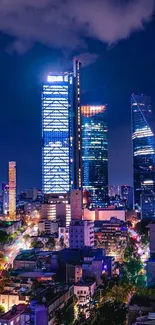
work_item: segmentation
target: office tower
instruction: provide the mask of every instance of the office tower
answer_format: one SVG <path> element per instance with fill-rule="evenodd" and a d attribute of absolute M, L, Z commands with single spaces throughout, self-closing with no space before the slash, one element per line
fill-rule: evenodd
<path fill-rule="evenodd" d="M 9 162 L 9 216 L 13 219 L 15 219 L 16 213 L 16 162 Z"/>
<path fill-rule="evenodd" d="M 2 185 L 2 202 L 3 210 L 3 214 L 6 215 L 8 214 L 9 206 L 9 186 L 3 182 Z"/>
<path fill-rule="evenodd" d="M 92 202 L 96 204 L 102 204 L 108 193 L 108 140 L 107 136 L 108 136 L 106 107 L 105 105 L 103 106 L 82 106 L 82 149 L 83 171 L 83 188 L 87 190 L 91 193 L 92 198 Z"/>
<path fill-rule="evenodd" d="M 134 205 L 140 208 L 141 202 L 141 197 L 142 191 L 150 194 L 154 192 L 155 174 L 155 143 L 153 131 L 152 126 L 152 115 L 151 98 L 147 96 L 141 95 L 136 95 L 132 94 L 131 99 L 132 123 L 132 133 L 133 155 L 133 167 L 134 199 Z"/>
<path fill-rule="evenodd" d="M 56 75 L 49 75 L 46 82 L 44 82 L 42 97 L 42 137 L 43 141 L 42 148 L 42 181 L 43 193 L 66 193 L 73 189 L 80 189 L 82 180 L 81 177 L 81 116 L 80 101 L 80 62 L 74 59 L 73 72 Z"/>
<path fill-rule="evenodd" d="M 133 188 L 131 186 L 127 185 L 122 185 L 121 188 L 121 194 L 122 200 L 123 198 L 126 202 L 126 206 L 127 204 L 128 209 L 132 210 L 133 208 Z"/>

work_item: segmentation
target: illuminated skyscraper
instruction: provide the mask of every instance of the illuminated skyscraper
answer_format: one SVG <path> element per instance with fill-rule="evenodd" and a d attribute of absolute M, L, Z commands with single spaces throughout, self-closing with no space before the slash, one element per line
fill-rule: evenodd
<path fill-rule="evenodd" d="M 92 197 L 92 201 L 97 204 L 102 203 L 106 197 L 108 193 L 108 136 L 106 106 L 83 106 L 82 109 L 82 149 L 83 171 L 83 188 L 87 190 L 91 193 Z"/>
<path fill-rule="evenodd" d="M 147 96 L 141 95 L 136 95 L 132 94 L 131 99 L 132 121 L 132 130 L 133 152 L 133 161 L 134 195 L 134 204 L 137 206 L 144 206 L 141 201 L 141 197 L 145 197 L 145 193 L 149 196 L 150 193 L 151 197 L 154 192 L 155 176 L 155 141 L 152 126 L 152 115 L 151 98 Z"/>
<path fill-rule="evenodd" d="M 9 214 L 12 219 L 14 219 L 16 214 L 16 162 L 9 162 Z"/>
<path fill-rule="evenodd" d="M 42 181 L 43 193 L 65 193 L 72 189 L 80 189 L 82 184 L 81 175 L 81 165 L 82 167 L 81 158 L 81 120 L 80 97 L 80 61 L 74 60 L 73 72 L 56 75 L 49 75 L 46 82 L 44 82 L 42 97 L 42 142 L 43 140 L 42 149 Z"/>

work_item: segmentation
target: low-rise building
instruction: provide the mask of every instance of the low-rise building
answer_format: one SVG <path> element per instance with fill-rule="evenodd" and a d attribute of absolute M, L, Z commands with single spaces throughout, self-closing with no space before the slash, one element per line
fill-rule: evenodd
<path fill-rule="evenodd" d="M 0 230 L 5 232 L 9 235 L 13 234 L 14 233 L 20 228 L 22 227 L 22 221 L 18 220 L 20 221 L 2 221 L 1 219 L 0 224 Z"/>
<path fill-rule="evenodd" d="M 54 285 L 49 287 L 42 291 L 37 295 L 36 299 L 32 300 L 30 304 L 30 311 L 29 324 L 32 324 L 32 320 L 33 321 L 33 325 L 53 325 L 55 321 L 56 313 L 59 309 L 64 309 L 64 313 L 67 308 L 72 307 L 73 309 L 73 302 L 74 290 L 73 286 L 63 286 L 54 284 Z M 25 325 L 29 323 L 27 323 L 26 322 L 21 325 Z"/>
<path fill-rule="evenodd" d="M 28 309 L 28 305 L 22 304 L 17 304 L 19 305 L 14 305 L 9 311 L 1 316 L 0 317 L 0 324 L 3 325 L 21 325 L 26 324 L 29 318 L 27 310 Z M 25 313 L 25 315 L 23 319 L 23 317 L 23 313 Z M 22 321 L 24 320 L 24 324 Z"/>
<path fill-rule="evenodd" d="M 38 224 L 38 230 L 40 233 L 44 233 L 51 234 L 58 232 L 58 226 L 59 226 L 58 222 L 54 221 L 56 220 L 41 219 Z"/>
<path fill-rule="evenodd" d="M 96 246 L 100 246 L 104 248 L 106 251 L 106 255 L 109 256 L 113 256 L 116 260 L 120 260 L 123 258 L 123 254 L 127 244 L 128 234 L 128 230 L 127 228 L 122 221 L 115 218 L 111 218 L 110 221 L 98 222 L 95 223 L 95 240 Z"/>
<path fill-rule="evenodd" d="M 62 237 L 64 241 L 64 243 L 66 246 L 67 248 L 69 245 L 69 227 L 59 227 L 58 230 L 58 240 L 60 241 Z"/>
<path fill-rule="evenodd" d="M 76 296 L 78 300 L 78 305 L 83 306 L 88 306 L 90 302 L 91 297 L 93 296 L 96 290 L 96 282 L 92 281 L 93 282 L 84 281 L 80 281 L 74 285 L 74 293 Z"/>
<path fill-rule="evenodd" d="M 17 294 L 10 292 L 12 291 L 3 291 L 0 295 L 0 305 L 2 305 L 5 309 L 6 313 L 7 312 L 15 305 L 22 304 L 27 304 L 29 300 L 29 296 L 26 296 L 25 293 L 23 295 L 22 291 L 19 290 Z"/>
<path fill-rule="evenodd" d="M 69 236 L 70 248 L 82 248 L 85 246 L 89 246 L 93 247 L 94 245 L 94 223 L 89 221 L 83 220 L 73 220 L 70 225 L 69 230 Z"/>

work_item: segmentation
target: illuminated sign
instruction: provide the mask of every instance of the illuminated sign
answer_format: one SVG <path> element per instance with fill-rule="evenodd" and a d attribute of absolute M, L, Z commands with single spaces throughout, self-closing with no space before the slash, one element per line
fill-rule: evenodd
<path fill-rule="evenodd" d="M 63 80 L 63 76 L 50 76 L 50 74 L 47 78 L 47 81 L 50 82 L 62 82 Z"/>

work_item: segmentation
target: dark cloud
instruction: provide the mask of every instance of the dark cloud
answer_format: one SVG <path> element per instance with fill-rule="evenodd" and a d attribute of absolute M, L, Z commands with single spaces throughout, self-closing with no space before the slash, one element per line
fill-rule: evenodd
<path fill-rule="evenodd" d="M 85 53 L 86 51 L 85 37 L 91 37 L 104 42 L 111 44 L 125 38 L 129 37 L 132 32 L 143 29 L 145 24 L 151 20 L 154 10 L 155 0 L 129 0 L 127 1 L 119 0 L 37 0 L 0 0 L 0 31 L 15 37 L 15 41 L 11 48 L 19 53 L 23 53 L 35 43 L 39 43 L 69 51 L 77 50 L 82 48 Z"/>

